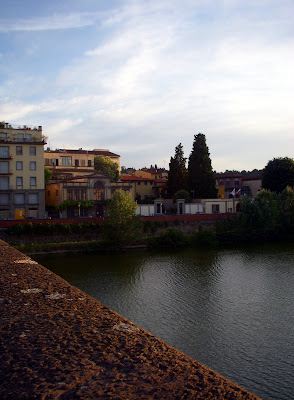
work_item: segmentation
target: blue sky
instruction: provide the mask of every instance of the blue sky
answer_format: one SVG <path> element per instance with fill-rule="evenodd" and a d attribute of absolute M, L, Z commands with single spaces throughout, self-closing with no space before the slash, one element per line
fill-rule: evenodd
<path fill-rule="evenodd" d="M 191 151 L 194 135 L 200 132 L 205 133 L 211 156 L 213 169 L 217 170 L 262 168 L 274 157 L 294 157 L 294 0 L 128 0 L 124 1 L 78 0 L 53 0 L 47 1 L 25 0 L 1 0 L 0 37 L 0 119 L 15 125 L 41 125 L 51 148 L 106 148 L 121 155 L 121 165 L 138 168 L 154 164 L 167 167 L 177 145 L 181 142 L 187 158 Z"/>

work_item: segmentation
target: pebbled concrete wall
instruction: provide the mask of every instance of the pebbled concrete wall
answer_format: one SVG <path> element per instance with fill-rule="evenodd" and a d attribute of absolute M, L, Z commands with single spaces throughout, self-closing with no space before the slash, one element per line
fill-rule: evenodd
<path fill-rule="evenodd" d="M 7 243 L 0 241 L 0 277 L 1 293 L 0 297 L 1 317 L 1 363 L 0 370 L 2 383 L 0 389 L 1 400 L 36 399 L 206 399 L 257 399 L 257 397 L 130 322 L 54 274 L 25 255 L 10 247 Z"/>

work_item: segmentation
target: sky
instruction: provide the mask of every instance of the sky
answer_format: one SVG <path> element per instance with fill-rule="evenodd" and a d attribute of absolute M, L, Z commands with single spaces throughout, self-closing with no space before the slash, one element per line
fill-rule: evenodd
<path fill-rule="evenodd" d="M 262 169 L 274 157 L 294 157 L 294 0 L 49 0 L 0 0 L 1 8 L 0 25 L 0 120 L 15 125 L 42 126 L 50 148 L 85 149 L 107 149 L 121 156 L 121 165 L 138 169 L 152 165 L 168 168 L 170 159 L 179 143 L 183 145 L 185 156 L 189 157 L 195 135 L 200 132 L 205 134 L 213 169 L 217 171 Z"/>

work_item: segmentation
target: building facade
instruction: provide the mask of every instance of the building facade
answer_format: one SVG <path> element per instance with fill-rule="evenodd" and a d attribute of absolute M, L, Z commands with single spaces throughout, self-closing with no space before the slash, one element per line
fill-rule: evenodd
<path fill-rule="evenodd" d="M 226 199 L 234 197 L 234 193 L 237 198 L 242 195 L 246 195 L 249 197 L 255 197 L 262 188 L 262 177 L 260 173 L 253 173 L 255 174 L 247 173 L 241 173 L 232 171 L 228 171 L 223 173 L 215 173 L 216 185 L 217 190 L 218 188 L 218 198 Z"/>
<path fill-rule="evenodd" d="M 44 149 L 45 139 L 43 135 L 41 126 L 32 128 L 26 126 L 20 127 L 14 127 L 8 123 L 2 122 L 0 124 L 0 219 L 6 219 L 45 218 L 45 194 L 44 171 Z"/>
<path fill-rule="evenodd" d="M 44 152 L 45 162 L 45 167 L 49 169 L 52 173 L 52 177 L 46 186 L 46 207 L 50 216 L 56 214 L 56 207 L 67 200 L 72 201 L 81 202 L 90 200 L 94 202 L 94 206 L 86 210 L 75 208 L 68 209 L 64 216 L 70 217 L 75 216 L 86 216 L 85 214 L 95 217 L 104 215 L 105 201 L 111 198 L 115 190 L 124 186 L 111 183 L 109 177 L 96 171 L 94 165 L 94 161 L 95 157 L 100 155 L 109 158 L 118 165 L 118 171 L 120 168 L 120 156 L 109 151 L 100 149 L 90 150 L 85 150 L 81 148 L 77 150 L 62 149 L 54 150 L 48 149 Z"/>

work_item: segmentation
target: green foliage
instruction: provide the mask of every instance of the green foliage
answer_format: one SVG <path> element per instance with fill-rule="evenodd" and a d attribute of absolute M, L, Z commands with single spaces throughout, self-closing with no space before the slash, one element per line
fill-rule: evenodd
<path fill-rule="evenodd" d="M 136 201 L 140 204 L 153 204 L 155 199 L 157 198 L 153 195 L 148 195 L 143 199 L 142 200 L 140 195 L 137 195 L 136 197 Z"/>
<path fill-rule="evenodd" d="M 47 184 L 51 177 L 53 173 L 49 169 L 45 167 L 44 170 L 44 179 L 45 185 Z"/>
<path fill-rule="evenodd" d="M 134 215 L 138 204 L 132 199 L 129 193 L 118 189 L 115 193 L 111 201 L 109 202 L 107 207 L 108 215 L 103 224 L 103 232 L 110 245 L 114 247 L 122 247 L 125 245 L 130 244 L 136 240 L 141 232 L 142 228 L 142 222 L 139 216 Z"/>
<path fill-rule="evenodd" d="M 273 192 L 281 193 L 287 186 L 294 187 L 294 160 L 290 158 L 286 157 L 284 158 L 274 158 L 273 160 L 269 161 L 265 168 L 263 172 L 262 185 L 264 189 L 268 189 Z"/>
<path fill-rule="evenodd" d="M 184 157 L 183 148 L 181 142 L 175 149 L 175 156 L 170 159 L 169 167 L 169 171 L 167 184 L 168 196 L 171 197 L 179 190 L 186 187 L 187 177 L 186 158 Z"/>
<path fill-rule="evenodd" d="M 42 223 L 30 223 L 23 224 L 16 224 L 8 228 L 7 233 L 11 236 L 23 236 L 21 235 L 50 237 L 53 235 L 69 235 L 73 233 L 83 234 L 88 233 L 94 232 L 96 233 L 101 232 L 101 223 L 56 223 L 52 222 Z"/>
<path fill-rule="evenodd" d="M 182 190 L 178 190 L 173 196 L 174 200 L 181 199 L 185 199 L 187 203 L 191 201 L 191 197 L 188 191 L 184 189 L 180 189 Z"/>
<path fill-rule="evenodd" d="M 204 246 L 202 245 L 209 246 L 214 246 L 218 244 L 216 233 L 202 228 L 203 227 L 199 227 L 199 229 L 195 232 L 191 234 L 190 241 L 193 246 Z"/>
<path fill-rule="evenodd" d="M 193 198 L 216 198 L 217 194 L 216 184 L 211 164 L 210 156 L 208 148 L 206 144 L 206 139 L 204 134 L 200 133 L 194 136 L 193 148 L 189 158 L 188 167 L 188 188 L 190 192 L 193 192 Z"/>
<path fill-rule="evenodd" d="M 280 193 L 279 197 L 281 208 L 281 221 L 282 227 L 283 229 L 287 228 L 291 228 L 294 229 L 294 190 L 292 187 L 288 186 Z"/>
<path fill-rule="evenodd" d="M 64 200 L 63 202 L 59 204 L 56 208 L 58 211 L 63 211 L 68 209 L 72 207 L 75 208 L 77 208 L 80 204 L 81 209 L 85 209 L 93 207 L 95 203 L 93 200 L 79 200 L 81 201 L 75 200 Z"/>
<path fill-rule="evenodd" d="M 148 243 L 149 247 L 160 248 L 179 248 L 188 246 L 189 242 L 187 235 L 180 231 L 170 228 L 169 228 L 157 236 L 153 236 L 149 238 L 148 239 Z"/>
<path fill-rule="evenodd" d="M 112 183 L 113 182 L 117 182 L 119 179 L 119 169 L 118 164 L 112 161 L 110 157 L 99 155 L 94 158 L 94 166 L 95 170 L 104 174 L 110 177 Z"/>
<path fill-rule="evenodd" d="M 240 201 L 240 212 L 234 217 L 228 220 L 220 222 L 216 225 L 216 231 L 220 240 L 231 241 L 252 241 L 268 239 L 274 237 L 279 233 L 281 226 L 281 200 L 277 194 L 264 189 L 253 199 L 246 196 L 243 196 Z"/>

